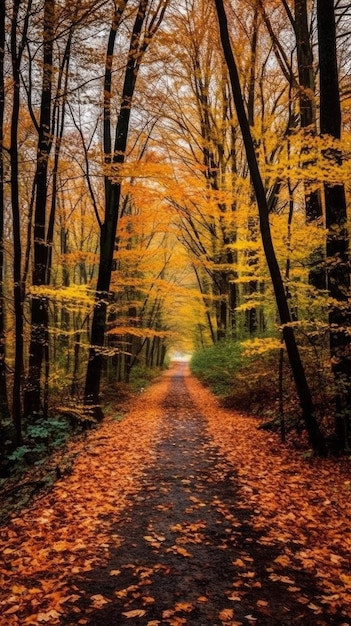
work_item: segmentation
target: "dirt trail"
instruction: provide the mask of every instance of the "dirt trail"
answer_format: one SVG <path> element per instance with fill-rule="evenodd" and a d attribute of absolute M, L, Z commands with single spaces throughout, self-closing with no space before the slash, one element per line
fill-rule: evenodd
<path fill-rule="evenodd" d="M 268 578 L 269 566 L 280 552 L 258 541 L 263 534 L 255 531 L 250 522 L 253 511 L 238 500 L 237 487 L 238 481 L 233 469 L 206 434 L 204 419 L 195 406 L 184 384 L 184 367 L 180 367 L 173 375 L 169 391 L 163 402 L 162 439 L 157 447 L 155 464 L 144 475 L 134 505 L 116 525 L 115 531 L 120 545 L 110 552 L 108 563 L 71 582 L 87 599 L 87 603 L 81 602 L 80 607 L 87 617 L 81 622 L 93 626 L 123 626 L 132 623 L 153 626 L 161 624 L 203 626 L 254 624 L 265 626 L 299 624 L 307 625 L 346 624 L 344 616 L 313 613 L 313 608 L 294 600 L 290 587 L 300 588 L 312 602 L 317 592 L 317 581 L 302 571 L 286 571 L 284 581 Z M 90 598 L 100 594 L 111 601 L 91 612 Z M 72 614 L 62 620 L 62 624 L 74 624 Z"/>
<path fill-rule="evenodd" d="M 17 561 L 13 559 L 11 583 L 9 558 L 3 579 L 12 594 L 12 599 L 3 591 L 4 616 L 0 619 L 1 626 L 50 623 L 71 626 L 77 624 L 91 626 L 223 626 L 291 626 L 350 626 L 345 603 L 331 611 L 321 599 L 326 592 L 312 567 L 300 567 L 286 555 L 301 548 L 298 535 L 289 542 L 290 552 L 280 539 L 270 540 L 270 521 L 266 517 L 259 528 L 254 521 L 260 514 L 250 489 L 246 498 L 242 462 L 235 466 L 213 441 L 203 413 L 187 386 L 182 364 L 169 374 L 169 385 L 165 380 L 155 387 L 157 395 L 148 392 L 140 399 L 136 412 L 117 426 L 106 425 L 91 437 L 73 475 L 61 481 L 52 493 L 40 500 L 23 518 L 14 520 L 7 531 L 8 558 L 12 556 L 21 531 L 26 538 Z M 129 430 L 132 449 L 125 454 L 117 438 Z M 39 523 L 50 525 L 54 544 L 47 546 L 48 536 L 37 528 Z M 93 477 L 84 473 L 88 456 Z M 140 458 L 136 455 L 137 437 L 140 445 Z M 119 486 L 119 474 L 124 477 L 123 488 Z M 124 486 L 128 477 L 134 488 Z M 36 552 L 38 560 L 27 557 Z M 137 467 L 138 463 L 144 467 L 142 474 Z M 99 452 L 102 440 L 105 447 Z M 27 528 L 32 521 L 32 532 Z"/>

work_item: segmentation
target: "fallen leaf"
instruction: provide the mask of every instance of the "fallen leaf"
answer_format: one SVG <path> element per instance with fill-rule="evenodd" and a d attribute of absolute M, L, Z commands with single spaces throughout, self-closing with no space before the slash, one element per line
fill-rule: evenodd
<path fill-rule="evenodd" d="M 53 619 L 57 620 L 60 618 L 60 614 L 55 610 L 54 609 L 44 613 L 43 612 L 38 614 L 37 619 L 39 623 L 52 623 Z"/>
<path fill-rule="evenodd" d="M 239 602 L 241 601 L 241 597 L 239 595 L 235 594 L 231 594 L 232 595 L 228 596 L 228 599 L 232 601 Z"/>
<path fill-rule="evenodd" d="M 27 592 L 27 588 L 25 586 L 21 585 L 13 585 L 11 589 L 12 593 L 16 595 L 22 595 L 26 593 Z"/>
<path fill-rule="evenodd" d="M 265 607 L 269 606 L 269 602 L 265 600 L 258 600 L 256 603 L 257 606 L 261 607 Z"/>
<path fill-rule="evenodd" d="M 233 609 L 229 608 L 225 608 L 227 609 L 223 609 L 219 614 L 219 618 L 221 619 L 221 621 L 227 622 L 225 621 L 230 621 L 233 617 L 234 613 Z"/>
<path fill-rule="evenodd" d="M 17 604 L 13 606 L 4 611 L 3 614 L 10 615 L 16 613 L 20 608 L 21 607 Z"/>
<path fill-rule="evenodd" d="M 136 610 L 132 610 L 125 612 L 123 612 L 122 615 L 123 615 L 129 619 L 137 617 L 142 617 L 145 615 L 146 611 L 141 609 L 134 609 Z"/>
<path fill-rule="evenodd" d="M 286 555 L 281 555 L 274 559 L 274 562 L 279 564 L 283 566 L 283 567 L 291 565 L 290 564 L 290 558 Z"/>
<path fill-rule="evenodd" d="M 156 599 L 151 596 L 144 596 L 140 599 L 142 599 L 143 604 L 149 605 L 154 603 Z"/>
<path fill-rule="evenodd" d="M 52 549 L 56 551 L 57 552 L 62 552 L 66 550 L 70 547 L 70 544 L 67 542 L 62 540 L 60 541 L 54 542 L 52 545 Z"/>
<path fill-rule="evenodd" d="M 179 554 L 185 557 L 193 558 L 192 557 L 194 556 L 184 548 L 179 546 L 175 546 L 175 551 Z"/>
<path fill-rule="evenodd" d="M 106 604 L 110 602 L 110 600 L 105 598 L 102 594 L 96 594 L 92 596 L 91 595 L 91 600 L 93 600 L 93 605 L 96 609 L 97 608 Z"/>
<path fill-rule="evenodd" d="M 194 608 L 192 604 L 187 602 L 178 602 L 175 606 L 175 610 L 178 611 L 191 612 Z"/>
<path fill-rule="evenodd" d="M 310 609 L 316 614 L 320 614 L 322 611 L 321 607 L 318 606 L 312 603 L 310 603 L 307 605 L 309 609 Z"/>

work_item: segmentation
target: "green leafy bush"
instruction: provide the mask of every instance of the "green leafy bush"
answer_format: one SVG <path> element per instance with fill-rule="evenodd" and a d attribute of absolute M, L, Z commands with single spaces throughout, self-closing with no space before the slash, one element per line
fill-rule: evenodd
<path fill-rule="evenodd" d="M 130 385 L 133 391 L 139 392 L 142 391 L 152 383 L 160 374 L 160 368 L 151 368 L 141 364 L 136 364 L 132 369 L 130 375 Z"/>
<path fill-rule="evenodd" d="M 241 348 L 238 342 L 223 340 L 215 344 L 193 354 L 190 364 L 191 372 L 205 384 L 209 386 L 214 393 L 219 396 L 226 396 L 230 394 L 232 389 L 234 377 L 241 364 Z"/>

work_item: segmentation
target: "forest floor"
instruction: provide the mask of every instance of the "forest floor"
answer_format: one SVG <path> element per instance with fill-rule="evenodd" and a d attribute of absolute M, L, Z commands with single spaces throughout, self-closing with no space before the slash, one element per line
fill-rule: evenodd
<path fill-rule="evenodd" d="M 220 408 L 213 396 L 189 375 L 184 364 L 178 364 L 136 399 L 122 422 L 109 415 L 100 427 L 88 433 L 81 445 L 74 441 L 75 462 L 71 470 L 19 512 L 14 512 L 8 523 L 0 527 L 0 626 L 33 624 L 107 626 L 139 625 L 144 626 L 249 626 L 328 625 L 351 626 L 351 475 L 348 460 L 315 459 L 287 445 L 281 446 L 277 436 L 257 429 L 257 419 Z"/>

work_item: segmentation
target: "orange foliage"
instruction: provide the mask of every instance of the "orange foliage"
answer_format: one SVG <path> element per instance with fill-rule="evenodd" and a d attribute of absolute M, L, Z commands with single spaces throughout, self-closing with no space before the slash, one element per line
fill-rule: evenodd
<path fill-rule="evenodd" d="M 168 375 L 163 379 L 137 398 L 128 416 L 121 423 L 108 418 L 101 427 L 87 436 L 84 450 L 78 458 L 72 474 L 58 481 L 55 487 L 7 525 L 0 528 L 0 544 L 3 560 L 0 570 L 0 625 L 7 626 L 34 624 L 59 624 L 69 605 L 77 614 L 77 624 L 88 624 L 91 611 L 101 610 L 113 600 L 96 592 L 85 599 L 90 603 L 85 616 L 77 605 L 81 599 L 78 587 L 66 581 L 109 563 L 111 552 L 123 544 L 115 525 L 129 510 L 133 497 L 142 498 L 139 485 L 146 468 L 152 466 L 156 482 L 143 487 L 150 492 L 165 488 L 157 472 L 156 443 L 169 437 L 169 417 L 165 413 L 163 402 L 169 390 Z M 184 408 L 207 417 L 209 446 L 220 450 L 217 464 L 218 472 L 229 465 L 237 476 L 234 492 L 237 512 L 253 511 L 250 526 L 255 537 L 241 535 L 241 539 L 256 542 L 271 552 L 272 558 L 264 564 L 266 579 L 284 586 L 293 603 L 306 607 L 316 618 L 316 624 L 326 624 L 317 620 L 324 606 L 331 617 L 351 605 L 351 579 L 349 571 L 349 556 L 351 547 L 350 512 L 345 504 L 349 499 L 351 481 L 349 468 L 332 460 L 303 459 L 292 449 L 280 445 L 277 438 L 257 429 L 257 420 L 221 409 L 213 396 L 191 377 L 187 377 L 187 387 L 193 402 Z M 197 511 L 197 518 L 172 523 L 172 502 L 162 505 L 172 536 L 168 548 L 166 535 L 154 529 L 150 510 L 150 524 L 141 533 L 146 546 L 164 558 L 180 558 L 190 563 L 198 545 L 207 545 L 206 518 L 208 505 L 204 491 L 191 491 L 191 481 L 196 477 L 189 475 L 182 479 L 191 509 Z M 240 603 L 250 603 L 250 611 L 269 617 L 272 609 L 265 594 L 262 574 L 245 541 L 239 540 L 232 563 L 235 569 L 235 579 L 218 612 L 219 624 L 241 626 L 243 622 L 238 620 Z M 152 574 L 161 572 L 167 577 L 171 568 L 156 559 L 156 564 L 138 565 L 130 562 L 119 569 L 110 569 L 109 575 L 118 579 L 123 576 L 122 568 L 138 572 L 140 586 L 134 578 L 125 587 L 114 591 L 114 595 L 123 606 L 122 615 L 128 620 L 147 618 L 147 611 L 155 602 L 150 586 L 147 593 L 144 585 L 151 585 Z M 173 606 L 162 610 L 162 621 L 150 620 L 148 626 L 164 623 L 175 626 L 192 622 L 195 602 L 202 606 L 212 599 L 203 594 L 191 599 L 177 597 Z M 238 531 L 240 524 L 219 491 L 210 503 L 225 521 L 229 531 Z M 318 594 L 313 598 L 295 581 L 295 574 L 302 571 L 318 581 Z M 245 615 L 245 623 L 257 623 L 251 612 Z M 139 607 L 132 607 L 127 600 L 138 597 Z M 255 591 L 255 600 L 250 600 L 249 590 Z M 221 544 L 218 549 L 227 550 L 228 543 Z"/>
<path fill-rule="evenodd" d="M 4 626 L 47 623 L 58 625 L 65 601 L 73 602 L 79 597 L 66 583 L 69 576 L 89 571 L 107 557 L 110 547 L 118 546 L 118 536 L 110 536 L 108 516 L 113 515 L 115 519 L 138 489 L 138 479 L 144 468 L 154 460 L 153 447 L 157 440 L 157 428 L 161 416 L 160 401 L 165 393 L 168 382 L 164 380 L 138 398 L 134 408 L 122 422 L 107 418 L 101 428 L 89 434 L 86 441 L 84 454 L 78 458 L 72 475 L 58 481 L 53 491 L 38 501 L 20 516 L 13 518 L 9 525 L 0 529 L 0 546 L 3 560 L 0 566 L 0 624 Z M 94 607 L 101 606 L 106 600 L 101 596 L 91 598 Z"/>
<path fill-rule="evenodd" d="M 299 457 L 294 449 L 281 445 L 277 435 L 268 436 L 266 432 L 257 430 L 257 419 L 220 408 L 213 396 L 191 377 L 187 382 L 188 389 L 194 402 L 207 418 L 210 436 L 228 459 L 239 476 L 241 508 L 253 507 L 255 514 L 252 522 L 254 529 L 263 534 L 258 541 L 265 546 L 279 547 L 281 553 L 274 561 L 268 578 L 285 583 L 291 592 L 296 594 L 299 602 L 308 604 L 309 600 L 300 588 L 296 587 L 294 579 L 284 574 L 284 569 L 292 567 L 296 570 L 304 570 L 316 576 L 323 591 L 318 599 L 333 615 L 340 607 L 351 606 L 351 577 L 349 573 L 349 557 L 351 550 L 351 515 L 349 505 L 351 486 L 350 461 L 337 463 L 334 459 L 316 459 Z M 246 571 L 240 575 L 250 578 L 256 575 L 250 571 L 250 557 L 242 549 L 242 556 L 235 564 Z M 292 552 L 291 544 L 299 547 Z"/>

